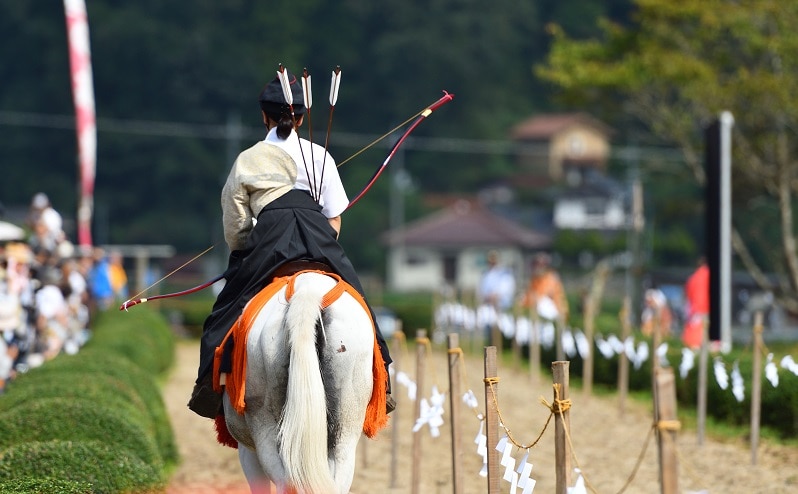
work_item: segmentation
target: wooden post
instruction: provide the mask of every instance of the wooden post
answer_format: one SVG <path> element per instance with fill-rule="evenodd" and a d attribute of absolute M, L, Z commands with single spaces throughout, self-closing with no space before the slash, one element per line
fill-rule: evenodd
<path fill-rule="evenodd" d="M 656 421 L 659 450 L 661 490 L 662 494 L 675 494 L 679 493 L 678 484 L 678 455 L 676 443 L 677 432 L 679 428 L 676 410 L 676 389 L 673 368 L 656 368 L 656 384 L 657 390 L 655 400 Z"/>
<path fill-rule="evenodd" d="M 557 399 L 561 402 L 568 400 L 569 392 L 569 361 L 556 361 L 552 363 L 552 372 L 554 389 L 555 451 L 556 494 L 567 494 L 568 488 L 571 484 L 571 450 L 566 431 L 570 434 L 570 412 L 566 409 L 561 412 Z"/>
<path fill-rule="evenodd" d="M 459 346 L 459 338 L 457 334 L 452 333 L 448 335 L 449 391 L 451 417 L 452 463 L 453 494 L 462 494 L 464 486 L 463 482 L 462 463 L 461 425 L 460 420 L 461 398 L 463 393 L 461 387 L 462 378 L 461 373 L 461 365 L 463 356 L 462 351 Z"/>
<path fill-rule="evenodd" d="M 536 386 L 540 384 L 540 375 L 541 357 L 539 333 L 540 324 L 540 320 L 537 313 L 536 308 L 532 307 L 529 311 L 531 323 L 529 346 L 530 372 L 531 381 L 533 386 Z"/>
<path fill-rule="evenodd" d="M 561 317 L 559 317 L 553 322 L 555 330 L 555 349 L 556 347 L 555 355 L 557 361 L 564 361 L 565 357 L 562 339 L 563 335 L 563 327 L 564 323 Z"/>
<path fill-rule="evenodd" d="M 587 395 L 592 394 L 593 374 L 593 344 L 595 321 L 595 303 L 591 293 L 586 299 L 584 310 L 584 328 L 585 336 L 588 342 L 589 351 L 588 356 L 583 357 L 583 393 Z"/>
<path fill-rule="evenodd" d="M 497 349 L 493 346 L 484 348 L 484 372 L 485 382 L 484 387 L 486 412 L 485 418 L 488 477 L 488 494 L 498 494 L 500 490 L 501 475 L 500 452 L 495 449 L 499 441 L 498 432 L 499 419 L 496 404 L 498 400 L 497 363 Z"/>
<path fill-rule="evenodd" d="M 757 465 L 757 452 L 760 432 L 762 377 L 762 354 L 763 348 L 762 333 L 763 327 L 762 325 L 763 315 L 761 311 L 757 311 L 755 315 L 755 319 L 753 331 L 753 339 L 754 343 L 753 350 L 752 394 L 751 403 L 751 461 L 752 465 Z"/>
<path fill-rule="evenodd" d="M 619 361 L 618 376 L 619 404 L 619 412 L 622 417 L 625 413 L 625 408 L 629 385 L 629 361 L 625 352 L 621 352 L 618 356 Z M 631 309 L 631 300 L 628 295 L 624 297 L 622 309 L 620 314 L 621 330 L 621 341 L 625 342 L 627 338 L 631 335 L 631 325 L 630 321 Z"/>
<path fill-rule="evenodd" d="M 390 487 L 395 489 L 397 477 L 397 467 L 400 421 L 399 417 L 404 414 L 401 411 L 402 406 L 397 406 L 397 409 L 392 412 L 391 429 L 391 440 L 390 479 Z M 401 330 L 397 330 L 394 334 L 393 341 L 393 361 L 391 365 L 394 371 L 394 376 L 397 376 L 401 370 L 402 365 L 405 336 Z M 396 388 L 392 388 L 392 395 L 397 398 Z"/>
<path fill-rule="evenodd" d="M 495 346 L 497 349 L 498 354 L 501 354 L 503 349 L 503 336 L 499 328 L 498 320 L 497 318 L 497 322 L 492 325 L 490 331 L 490 345 Z M 499 312 L 497 311 L 497 317 L 499 316 Z"/>
<path fill-rule="evenodd" d="M 708 320 L 704 319 L 702 326 L 702 336 L 700 352 L 698 375 L 697 404 L 697 442 L 699 446 L 703 445 L 705 433 L 705 428 L 707 409 L 708 350 L 709 343 L 708 340 Z"/>
<path fill-rule="evenodd" d="M 513 334 L 511 344 L 513 367 L 515 371 L 519 370 L 521 366 L 521 347 L 518 342 L 517 335 L 517 323 L 520 313 L 520 307 L 516 304 L 513 309 L 512 315 L 513 319 L 513 324 L 516 328 Z"/>
<path fill-rule="evenodd" d="M 424 383 L 426 352 L 428 339 L 426 330 L 418 329 L 416 335 L 417 358 L 416 367 L 416 400 L 414 417 L 419 417 L 421 410 L 421 397 L 424 396 Z M 422 434 L 414 432 L 412 444 L 412 494 L 419 494 L 420 489 L 421 471 L 420 473 L 422 451 L 421 444 Z"/>

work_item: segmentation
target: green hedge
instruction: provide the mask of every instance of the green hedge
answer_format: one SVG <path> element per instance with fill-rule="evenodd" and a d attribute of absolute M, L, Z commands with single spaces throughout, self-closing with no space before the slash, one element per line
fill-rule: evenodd
<path fill-rule="evenodd" d="M 54 440 L 77 441 L 101 441 L 116 449 L 127 450 L 159 471 L 163 469 L 163 462 L 152 434 L 148 431 L 146 422 L 141 411 L 129 405 L 124 405 L 110 395 L 109 399 L 93 400 L 77 398 L 48 398 L 33 400 L 15 407 L 3 414 L 0 424 L 0 449 L 27 442 Z"/>
<path fill-rule="evenodd" d="M 98 441 L 72 441 L 53 440 L 41 442 L 27 442 L 18 444 L 0 452 L 0 481 L 4 485 L 11 486 L 23 480 L 36 489 L 33 479 L 55 479 L 78 482 L 81 486 L 90 485 L 92 494 L 129 493 L 154 492 L 164 487 L 161 473 L 132 453 L 127 449 L 118 449 Z M 41 490 L 18 490 L 13 492 L 35 493 Z"/>
<path fill-rule="evenodd" d="M 29 493 L 49 492 L 138 493 L 163 490 L 166 474 L 179 459 L 169 419 L 156 378 L 171 366 L 174 356 L 174 339 L 168 323 L 158 313 L 145 308 L 137 308 L 135 312 L 122 313 L 115 311 L 102 312 L 92 323 L 92 339 L 75 356 L 62 355 L 12 381 L 0 401 L 0 492 Z"/>
<path fill-rule="evenodd" d="M 743 426 L 750 425 L 751 395 L 753 360 L 750 349 L 741 348 L 720 356 L 725 365 L 729 378 L 729 388 L 721 389 L 714 376 L 713 355 L 709 356 L 707 364 L 707 415 L 722 422 Z M 776 432 L 781 438 L 794 438 L 798 433 L 798 376 L 779 367 L 779 384 L 775 389 L 762 373 L 762 386 L 761 425 Z M 678 367 L 681 362 L 682 344 L 677 340 L 667 340 L 668 348 L 667 359 L 674 369 L 679 407 L 695 409 L 697 401 L 699 355 L 695 355 L 695 365 L 684 379 L 680 376 Z M 593 351 L 594 359 L 593 379 L 595 384 L 613 389 L 617 387 L 619 357 L 615 356 L 606 360 L 594 345 Z M 654 350 L 650 349 L 649 359 L 637 370 L 630 362 L 629 389 L 635 391 L 650 391 L 652 387 L 651 360 Z M 745 384 L 745 393 L 743 402 L 738 402 L 731 390 L 731 374 L 734 361 L 738 361 L 739 368 Z M 581 378 L 583 371 L 583 359 L 577 355 L 570 359 L 569 370 L 572 380 Z M 541 362 L 551 362 L 555 360 L 555 348 L 541 350 Z M 784 353 L 798 355 L 798 346 L 783 348 Z M 645 340 L 637 333 L 635 344 Z"/>
<path fill-rule="evenodd" d="M 0 494 L 22 494 L 39 493 L 43 494 L 47 493 L 70 494 L 92 494 L 94 491 L 90 482 L 82 481 L 75 481 L 51 478 L 34 477 L 34 478 L 17 479 L 10 481 L 0 482 Z"/>
<path fill-rule="evenodd" d="M 52 381 L 63 379 L 58 376 L 67 376 L 62 396 L 76 396 L 81 389 L 75 384 L 74 388 L 69 382 L 76 383 L 80 382 L 89 383 L 101 375 L 120 381 L 117 396 L 130 396 L 131 400 L 140 402 L 153 425 L 155 437 L 165 463 L 176 463 L 178 455 L 171 424 L 160 390 L 152 372 L 147 371 L 125 358 L 119 358 L 118 354 L 108 352 L 94 341 L 76 354 L 71 356 L 63 355 L 24 376 L 33 380 Z M 26 385 L 20 377 L 20 389 Z M 10 392 L 8 398 L 13 397 Z"/>

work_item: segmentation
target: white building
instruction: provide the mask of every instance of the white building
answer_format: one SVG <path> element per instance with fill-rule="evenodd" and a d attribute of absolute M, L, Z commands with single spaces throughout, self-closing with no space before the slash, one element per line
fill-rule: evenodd
<path fill-rule="evenodd" d="M 549 249 L 551 245 L 550 235 L 533 231 L 499 216 L 479 205 L 462 200 L 452 206 L 407 225 L 403 228 L 387 232 L 382 239 L 389 247 L 387 274 L 388 289 L 397 291 L 436 290 L 446 285 L 462 290 L 474 290 L 486 266 L 486 254 L 493 249 L 499 254 L 500 263 L 511 268 L 516 275 L 517 286 L 525 286 L 529 258 L 536 252 Z"/>

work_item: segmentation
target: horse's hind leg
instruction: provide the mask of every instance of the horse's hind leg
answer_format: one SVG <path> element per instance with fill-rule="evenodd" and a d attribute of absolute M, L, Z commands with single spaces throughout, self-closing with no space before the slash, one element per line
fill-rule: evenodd
<path fill-rule="evenodd" d="M 240 464 L 247 480 L 252 494 L 272 494 L 271 482 L 264 472 L 254 451 L 240 444 L 238 450 Z"/>

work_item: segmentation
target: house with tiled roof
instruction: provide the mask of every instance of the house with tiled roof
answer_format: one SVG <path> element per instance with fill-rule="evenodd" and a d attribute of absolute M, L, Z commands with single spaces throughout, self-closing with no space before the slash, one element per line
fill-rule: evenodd
<path fill-rule="evenodd" d="M 610 137 L 613 131 L 609 126 L 587 114 L 579 113 L 561 113 L 537 115 L 520 122 L 510 130 L 510 139 L 515 143 L 518 150 L 516 158 L 519 171 L 519 179 L 523 182 L 538 186 L 564 182 L 574 185 L 588 170 L 604 171 L 610 151 Z"/>
<path fill-rule="evenodd" d="M 397 229 L 387 232 L 382 239 L 389 249 L 387 271 L 387 281 L 389 289 L 398 291 L 435 290 L 447 285 L 462 290 L 474 290 L 486 266 L 487 252 L 494 251 L 498 252 L 500 263 L 511 268 L 516 275 L 518 286 L 526 280 L 526 268 L 532 255 L 538 251 L 550 249 L 552 241 L 550 234 L 531 230 L 494 213 L 478 203 L 461 200 L 451 206 Z"/>

